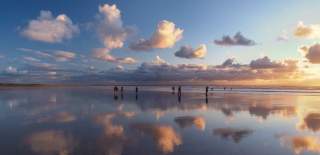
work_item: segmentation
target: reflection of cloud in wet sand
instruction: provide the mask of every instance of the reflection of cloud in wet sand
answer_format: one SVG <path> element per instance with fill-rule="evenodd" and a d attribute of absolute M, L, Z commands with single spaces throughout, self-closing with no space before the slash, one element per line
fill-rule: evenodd
<path fill-rule="evenodd" d="M 32 151 L 39 154 L 53 155 L 54 154 L 63 155 L 70 154 L 73 150 L 75 146 L 75 142 L 73 138 L 69 135 L 67 135 L 63 132 L 58 130 L 49 130 L 45 131 L 34 133 L 27 137 L 27 142 L 30 146 Z"/>
<path fill-rule="evenodd" d="M 298 128 L 304 130 L 304 129 L 308 129 L 315 132 L 320 130 L 320 113 L 311 113 L 307 114 L 301 121 L 300 119 L 300 123 L 297 124 Z"/>
<path fill-rule="evenodd" d="M 167 125 L 150 124 L 146 123 L 136 123 L 138 124 L 133 124 L 132 127 L 143 134 L 146 134 L 152 136 L 159 150 L 163 152 L 164 153 L 169 153 L 174 151 L 174 147 L 183 143 L 180 136 L 171 126 Z"/>
<path fill-rule="evenodd" d="M 121 155 L 124 146 L 127 141 L 127 140 L 124 134 L 124 129 L 122 125 L 117 125 L 112 122 L 113 117 L 121 116 L 129 118 L 133 117 L 136 114 L 132 112 L 113 112 L 111 113 L 106 113 L 100 114 L 94 117 L 95 122 L 103 127 L 103 131 L 102 136 L 99 137 L 97 142 L 99 147 L 98 152 L 101 152 L 102 154 L 111 155 Z"/>
<path fill-rule="evenodd" d="M 190 127 L 190 126 L 194 125 L 199 129 L 204 130 L 205 128 L 206 123 L 203 117 L 197 116 L 180 116 L 175 118 L 175 122 L 182 128 Z"/>
<path fill-rule="evenodd" d="M 243 138 L 253 133 L 253 130 L 248 129 L 244 129 L 228 128 L 216 128 L 218 129 L 214 129 L 213 133 L 215 134 L 213 135 L 218 135 L 222 138 L 227 139 L 232 138 L 232 139 L 235 143 L 239 143 Z"/>
<path fill-rule="evenodd" d="M 64 123 L 71 122 L 75 120 L 76 120 L 76 116 L 75 116 L 72 114 L 68 112 L 60 112 L 56 114 L 54 114 L 54 115 L 42 118 L 41 118 L 37 121 L 38 123 L 47 122 L 51 122 Z"/>
<path fill-rule="evenodd" d="M 295 154 L 300 154 L 304 152 L 305 151 L 313 152 L 316 153 L 320 153 L 320 143 L 319 139 L 311 136 L 281 136 L 279 137 L 282 144 L 290 148 L 294 151 Z"/>

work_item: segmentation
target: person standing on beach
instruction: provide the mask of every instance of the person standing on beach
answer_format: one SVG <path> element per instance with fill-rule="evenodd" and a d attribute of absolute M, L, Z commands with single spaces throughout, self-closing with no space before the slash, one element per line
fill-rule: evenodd
<path fill-rule="evenodd" d="M 118 91 L 118 87 L 116 85 L 114 88 L 114 99 L 117 99 L 119 97 L 117 95 Z"/>
<path fill-rule="evenodd" d="M 137 85 L 135 89 L 136 97 L 135 95 L 137 101 L 138 99 L 138 89 Z"/>
<path fill-rule="evenodd" d="M 172 86 L 172 94 L 175 94 L 175 88 L 176 87 Z"/>
<path fill-rule="evenodd" d="M 207 85 L 206 88 L 206 96 L 208 96 L 209 87 Z"/>
<path fill-rule="evenodd" d="M 124 87 L 122 85 L 120 89 L 121 95 L 121 99 L 123 99 L 123 97 Z"/>

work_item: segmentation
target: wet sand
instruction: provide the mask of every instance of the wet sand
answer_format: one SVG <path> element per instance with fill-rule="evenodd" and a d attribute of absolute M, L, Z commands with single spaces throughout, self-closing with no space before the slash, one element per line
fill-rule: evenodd
<path fill-rule="evenodd" d="M 52 87 L 48 88 L 29 88 L 0 89 L 0 154 L 46 155 L 59 154 L 73 154 L 77 155 L 100 154 L 124 155 L 145 154 L 167 154 L 188 155 L 201 154 L 208 155 L 217 154 L 221 155 L 228 154 L 264 155 L 277 154 L 285 155 L 290 154 L 320 154 L 320 149 L 320 95 L 316 93 L 300 92 L 273 92 L 213 91 L 209 91 L 206 100 L 205 88 L 197 90 L 182 87 L 182 92 L 180 102 L 177 93 L 171 93 L 171 87 L 165 88 L 139 88 L 139 93 L 135 93 L 134 88 L 124 88 L 123 94 L 118 93 L 115 99 L 112 88 L 100 87 Z"/>

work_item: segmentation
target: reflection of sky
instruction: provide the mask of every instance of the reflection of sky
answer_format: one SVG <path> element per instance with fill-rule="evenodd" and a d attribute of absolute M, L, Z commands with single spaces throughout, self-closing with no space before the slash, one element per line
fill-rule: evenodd
<path fill-rule="evenodd" d="M 35 89 L 15 89 L 3 90 L 0 96 L 1 118 L 0 139 L 0 154 L 12 154 L 16 151 L 26 154 L 77 154 L 78 152 L 100 154 L 195 154 L 199 153 L 206 154 L 256 154 L 262 152 L 266 154 L 319 153 L 319 146 L 320 112 L 318 104 L 318 96 L 290 94 L 255 94 L 219 93 L 209 94 L 208 104 L 205 103 L 204 94 L 184 93 L 180 104 L 177 97 L 169 92 L 141 91 L 137 101 L 134 93 L 125 90 L 124 99 L 114 100 L 110 89 L 99 88 L 59 88 Z"/>

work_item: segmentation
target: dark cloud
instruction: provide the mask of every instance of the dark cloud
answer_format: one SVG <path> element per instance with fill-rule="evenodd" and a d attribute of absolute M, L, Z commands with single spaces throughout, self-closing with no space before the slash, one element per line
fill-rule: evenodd
<path fill-rule="evenodd" d="M 260 69 L 277 68 L 282 67 L 283 64 L 281 62 L 271 61 L 269 57 L 265 56 L 266 57 L 255 59 L 257 60 L 252 60 L 250 64 L 250 66 L 251 68 Z"/>
<path fill-rule="evenodd" d="M 301 49 L 299 49 L 308 61 L 313 64 L 320 64 L 320 44 L 315 44 L 309 47 L 307 46 L 303 46 L 299 48 Z"/>
<path fill-rule="evenodd" d="M 190 46 L 182 46 L 179 50 L 175 52 L 175 56 L 182 58 L 190 59 L 197 58 L 204 58 L 207 53 L 207 49 L 205 45 L 203 43 L 202 46 L 201 44 L 199 48 L 198 46 L 198 48 L 194 49 Z"/>
<path fill-rule="evenodd" d="M 234 81 L 241 80 L 251 80 L 260 79 L 264 80 L 279 79 L 288 79 L 298 77 L 302 74 L 298 69 L 297 65 L 297 61 L 291 60 L 286 60 L 280 63 L 281 64 L 271 68 L 266 68 L 256 67 L 246 64 L 240 64 L 234 63 L 230 60 L 222 65 L 211 65 L 189 64 L 175 64 L 177 65 L 169 64 L 160 58 L 152 62 L 147 62 L 143 63 L 136 69 L 128 70 L 124 69 L 119 71 L 111 70 L 104 72 L 96 76 L 90 75 L 83 77 L 78 77 L 77 76 L 78 80 L 95 81 L 103 80 L 108 81 L 174 81 L 203 81 L 226 80 Z M 94 79 L 90 78 L 94 77 Z"/>
<path fill-rule="evenodd" d="M 214 40 L 214 42 L 216 45 L 225 46 L 251 46 L 256 45 L 256 42 L 243 36 L 239 31 L 238 33 L 237 33 L 232 37 L 227 35 L 222 37 L 222 39 L 220 40 Z"/>

